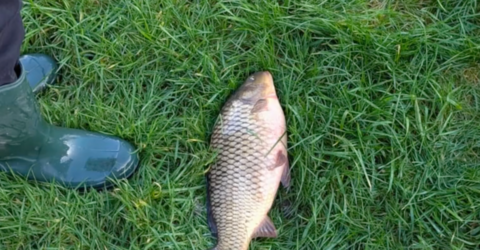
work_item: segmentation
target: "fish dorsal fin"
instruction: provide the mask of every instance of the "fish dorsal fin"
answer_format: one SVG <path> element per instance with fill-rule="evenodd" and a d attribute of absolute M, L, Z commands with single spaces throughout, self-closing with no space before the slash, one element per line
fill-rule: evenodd
<path fill-rule="evenodd" d="M 252 236 L 252 238 L 262 238 L 260 237 L 267 238 L 276 238 L 277 236 L 276 228 L 271 220 L 268 216 L 265 216 L 264 219 L 256 229 Z"/>
<path fill-rule="evenodd" d="M 213 214 L 211 206 L 212 206 L 210 198 L 210 189 L 209 176 L 208 174 L 206 178 L 207 192 L 206 204 L 207 210 L 207 220 L 209 228 L 211 232 L 214 237 L 218 237 L 218 234 L 216 225 L 215 221 L 213 217 Z"/>

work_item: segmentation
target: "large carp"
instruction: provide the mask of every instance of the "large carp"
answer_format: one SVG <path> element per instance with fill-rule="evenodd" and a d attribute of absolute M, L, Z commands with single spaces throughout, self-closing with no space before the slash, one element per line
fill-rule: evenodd
<path fill-rule="evenodd" d="M 211 146 L 219 154 L 207 174 L 207 205 L 208 221 L 210 229 L 217 238 L 217 245 L 211 250 L 247 250 L 252 238 L 263 237 L 277 237 L 277 230 L 268 216 L 269 211 L 274 201 L 280 182 L 287 188 L 290 183 L 290 173 L 287 152 L 287 138 L 285 117 L 277 96 L 272 76 L 268 71 L 252 74 L 233 95 L 227 100 L 215 125 L 211 140 Z"/>

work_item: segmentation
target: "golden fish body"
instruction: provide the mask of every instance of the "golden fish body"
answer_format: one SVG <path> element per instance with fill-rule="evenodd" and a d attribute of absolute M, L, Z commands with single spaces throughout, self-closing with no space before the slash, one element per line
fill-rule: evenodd
<path fill-rule="evenodd" d="M 213 234 L 217 236 L 217 244 L 214 250 L 247 250 L 252 238 L 261 237 L 277 237 L 276 228 L 268 217 L 268 213 L 274 201 L 280 181 L 286 188 L 290 183 L 289 164 L 287 154 L 287 140 L 285 118 L 276 93 L 272 77 L 269 72 L 257 72 L 249 77 L 244 83 L 226 103 L 223 107 L 218 121 L 215 125 L 211 140 L 211 145 L 218 153 L 216 161 L 212 166 L 208 174 L 208 219 L 210 228 Z"/>

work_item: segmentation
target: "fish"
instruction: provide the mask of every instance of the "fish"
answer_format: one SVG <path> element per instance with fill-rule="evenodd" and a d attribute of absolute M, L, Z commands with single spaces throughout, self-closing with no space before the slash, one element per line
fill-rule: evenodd
<path fill-rule="evenodd" d="M 217 241 L 215 246 L 210 250 L 247 250 L 253 238 L 276 238 L 278 234 L 277 229 L 268 215 L 278 191 L 281 182 L 284 188 L 290 188 L 291 177 L 289 161 L 287 151 L 287 135 L 285 115 L 276 92 L 272 74 L 268 71 L 261 71 L 251 74 L 235 92 L 225 102 L 215 123 L 210 140 L 210 146 L 216 153 L 216 157 L 206 174 L 207 184 L 207 218 L 209 229 Z"/>

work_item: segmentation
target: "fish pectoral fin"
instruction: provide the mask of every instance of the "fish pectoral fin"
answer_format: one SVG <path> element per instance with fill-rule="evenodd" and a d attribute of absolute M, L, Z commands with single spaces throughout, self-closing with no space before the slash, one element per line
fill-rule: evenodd
<path fill-rule="evenodd" d="M 251 111 L 252 114 L 264 111 L 268 111 L 268 101 L 265 99 L 259 99 L 255 104 Z"/>
<path fill-rule="evenodd" d="M 256 229 L 252 236 L 252 238 L 261 238 L 259 237 L 268 238 L 276 238 L 277 236 L 277 232 L 275 227 L 273 223 L 269 217 L 267 215 L 262 222 Z"/>

